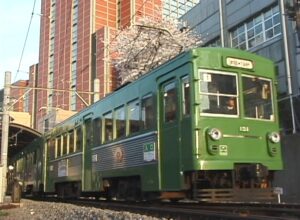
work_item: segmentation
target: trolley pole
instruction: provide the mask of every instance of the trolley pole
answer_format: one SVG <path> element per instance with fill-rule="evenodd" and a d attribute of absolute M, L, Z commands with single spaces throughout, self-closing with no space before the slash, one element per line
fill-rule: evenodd
<path fill-rule="evenodd" d="M 7 165 L 8 145 L 9 125 L 9 116 L 8 107 L 10 94 L 11 78 L 11 72 L 7 71 L 5 73 L 4 98 L 3 99 L 3 104 L 2 125 L 2 129 L 1 150 L 1 159 L 0 172 L 1 176 L 0 183 L 0 203 L 3 203 L 5 198 L 7 182 Z"/>

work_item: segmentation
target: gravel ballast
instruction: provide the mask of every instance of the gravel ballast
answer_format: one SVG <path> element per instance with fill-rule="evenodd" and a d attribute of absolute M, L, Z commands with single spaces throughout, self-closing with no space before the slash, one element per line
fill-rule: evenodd
<path fill-rule="evenodd" d="M 7 220 L 55 220 L 53 219 L 62 220 L 125 220 L 151 220 L 166 219 L 164 218 L 159 218 L 127 212 L 113 211 L 105 209 L 94 208 L 88 207 L 83 207 L 70 204 L 55 202 L 46 202 L 34 201 L 26 199 L 22 199 L 19 207 L 11 208 L 7 209 L 3 206 L 0 211 L 0 219 Z"/>

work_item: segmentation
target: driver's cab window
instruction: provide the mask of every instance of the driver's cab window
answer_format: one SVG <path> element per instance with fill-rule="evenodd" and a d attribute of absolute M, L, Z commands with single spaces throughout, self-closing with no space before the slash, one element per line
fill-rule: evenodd
<path fill-rule="evenodd" d="M 243 93 L 244 107 L 245 117 L 249 118 L 269 120 L 274 120 L 273 108 L 271 80 L 250 76 L 243 75 L 242 79 Z"/>
<path fill-rule="evenodd" d="M 211 114 L 218 115 L 237 116 L 239 112 L 238 103 L 238 99 L 237 90 L 238 92 L 237 83 L 237 75 L 233 73 L 229 73 L 213 71 L 203 70 L 199 70 L 200 78 L 200 107 L 202 115 L 207 115 Z"/>

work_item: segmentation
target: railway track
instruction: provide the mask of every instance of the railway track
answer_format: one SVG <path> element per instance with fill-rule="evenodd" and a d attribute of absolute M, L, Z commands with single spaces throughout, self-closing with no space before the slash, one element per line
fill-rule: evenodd
<path fill-rule="evenodd" d="M 214 204 L 202 203 L 178 202 L 179 203 L 163 202 L 133 202 L 111 201 L 107 201 L 103 200 L 97 201 L 90 199 L 80 199 L 78 200 L 64 200 L 63 202 L 75 204 L 75 205 L 113 210 L 118 211 L 127 211 L 129 212 L 143 214 L 155 217 L 171 219 L 185 219 L 192 220 L 196 219 L 215 220 L 245 219 L 250 220 L 295 220 L 300 219 L 300 204 L 271 204 L 257 203 L 253 204 L 239 203 L 212 203 Z M 62 201 L 52 197 L 52 201 Z"/>

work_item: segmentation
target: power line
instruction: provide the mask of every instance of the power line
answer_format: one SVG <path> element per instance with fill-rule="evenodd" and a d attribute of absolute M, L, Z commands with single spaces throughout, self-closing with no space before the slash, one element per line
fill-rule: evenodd
<path fill-rule="evenodd" d="M 27 42 L 28 37 L 30 30 L 31 25 L 33 18 L 35 8 L 36 0 L 34 0 L 33 7 L 29 23 L 25 39 L 22 50 L 20 59 L 16 75 L 15 76 L 14 80 L 15 82 L 18 75 L 19 71 L 20 73 L 20 68 L 22 61 L 25 49 Z"/>

